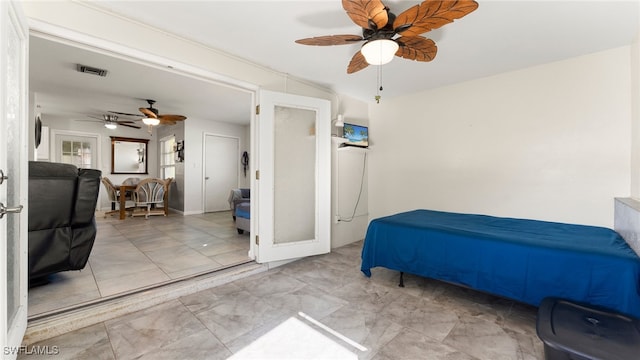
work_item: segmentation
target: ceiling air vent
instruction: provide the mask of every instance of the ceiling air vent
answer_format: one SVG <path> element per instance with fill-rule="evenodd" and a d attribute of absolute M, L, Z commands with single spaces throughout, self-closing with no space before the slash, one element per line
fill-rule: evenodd
<path fill-rule="evenodd" d="M 77 64 L 77 71 L 84 73 L 95 75 L 103 77 L 107 77 L 106 76 L 108 72 L 107 70 L 93 67 L 80 64 Z"/>

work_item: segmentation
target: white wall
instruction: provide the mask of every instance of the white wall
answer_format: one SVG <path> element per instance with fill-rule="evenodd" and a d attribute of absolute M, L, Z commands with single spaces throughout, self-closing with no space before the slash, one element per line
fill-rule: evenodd
<path fill-rule="evenodd" d="M 631 104 L 632 114 L 631 136 L 632 140 L 631 167 L 631 196 L 635 198 L 640 198 L 640 31 L 631 46 L 631 96 L 632 100 Z"/>
<path fill-rule="evenodd" d="M 624 47 L 590 55 L 498 75 L 370 105 L 370 137 L 374 145 L 369 153 L 369 205 L 372 218 L 417 208 L 528 218 L 613 227 L 613 198 L 630 194 L 631 136 L 630 47 Z"/>
<path fill-rule="evenodd" d="M 203 170 L 203 142 L 205 133 L 240 138 L 240 155 L 244 151 L 249 151 L 249 139 L 246 138 L 247 130 L 245 125 L 239 125 L 221 122 L 190 118 L 185 123 L 185 159 L 183 163 L 184 167 L 185 188 L 184 199 L 185 206 L 184 211 L 185 214 L 195 214 L 204 212 L 204 202 L 203 183 L 204 179 Z M 241 166 L 239 164 L 239 179 L 244 179 Z M 240 163 L 240 157 L 236 160 Z"/>
<path fill-rule="evenodd" d="M 180 197 L 171 203 L 171 207 L 186 214 L 195 214 L 204 212 L 204 200 L 203 185 L 204 177 L 202 172 L 204 160 L 203 155 L 203 141 L 205 133 L 239 138 L 240 154 L 244 151 L 249 151 L 249 125 L 241 125 L 194 118 L 190 118 L 173 126 L 166 126 L 158 128 L 158 139 L 171 135 L 176 135 L 176 141 L 184 140 L 185 150 L 185 161 L 181 163 L 176 163 L 176 174 L 174 188 L 175 194 L 170 195 Z M 248 187 L 250 183 L 250 171 L 245 179 L 239 157 L 238 175 L 240 187 Z M 247 110 L 252 105 L 247 102 Z"/>
<path fill-rule="evenodd" d="M 346 189 L 350 190 L 360 186 L 362 173 L 358 171 L 360 168 L 350 171 L 351 178 L 351 182 L 343 182 L 344 178 L 342 174 L 338 174 L 338 142 L 332 142 L 332 162 L 333 166 L 332 185 L 332 193 L 333 197 L 332 210 L 332 248 L 339 247 L 364 238 L 369 220 L 368 206 L 365 210 L 363 204 L 359 204 L 357 213 L 355 217 L 349 221 L 335 221 L 337 215 L 349 217 L 350 214 L 342 214 L 337 210 L 337 206 L 344 207 L 356 206 L 355 202 L 350 202 L 351 197 L 343 198 L 338 198 L 341 189 L 343 194 Z M 362 125 L 369 125 L 369 107 L 365 104 L 359 101 L 343 97 L 333 116 L 336 118 L 338 113 L 343 114 L 345 122 Z M 370 192 L 366 186 L 361 196 L 367 200 Z M 343 130 L 332 127 L 332 134 L 340 135 Z M 365 177 L 368 177 L 368 163 L 365 169 Z M 337 181 L 340 176 L 341 182 Z M 344 186 L 343 189 L 338 188 Z"/>

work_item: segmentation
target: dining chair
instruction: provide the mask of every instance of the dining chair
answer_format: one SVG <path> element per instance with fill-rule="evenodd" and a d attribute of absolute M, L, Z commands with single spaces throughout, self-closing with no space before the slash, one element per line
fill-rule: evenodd
<path fill-rule="evenodd" d="M 130 178 L 126 178 L 122 183 L 124 185 L 136 185 L 142 180 L 138 177 L 128 177 Z"/>
<path fill-rule="evenodd" d="M 164 180 L 156 178 L 148 178 L 140 181 L 133 192 L 133 200 L 135 204 L 135 208 L 131 215 L 132 217 L 144 215 L 147 220 L 150 215 L 166 215 L 164 207 L 166 182 Z"/>
<path fill-rule="evenodd" d="M 120 205 L 119 192 L 115 185 L 111 182 L 109 178 L 103 176 L 101 181 L 105 187 L 107 194 L 112 205 L 111 208 L 114 210 L 106 211 L 104 215 L 105 219 L 108 215 L 119 214 L 120 210 L 119 211 Z M 127 201 L 125 206 L 125 210 L 130 208 L 134 205 L 132 201 Z"/>

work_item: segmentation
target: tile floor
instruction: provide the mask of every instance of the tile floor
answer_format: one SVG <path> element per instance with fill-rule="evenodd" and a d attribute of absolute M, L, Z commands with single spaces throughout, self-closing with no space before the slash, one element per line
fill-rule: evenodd
<path fill-rule="evenodd" d="M 536 308 L 530 306 L 429 279 L 405 275 L 405 288 L 397 287 L 398 273 L 380 268 L 373 269 L 372 278 L 365 278 L 359 270 L 362 241 L 335 250 L 329 254 L 307 258 L 264 272 L 155 306 L 136 313 L 107 321 L 31 345 L 57 354 L 56 359 L 325 359 L 485 359 L 489 360 L 544 359 L 543 344 L 536 336 L 535 327 Z M 50 358 L 45 355 L 21 354 L 18 359 Z"/>
<path fill-rule="evenodd" d="M 144 217 L 127 217 L 124 221 L 110 216 L 105 219 L 102 213 L 97 213 L 96 217 L 98 229 L 97 236 L 87 266 L 81 271 L 71 271 L 58 273 L 52 276 L 49 284 L 29 289 L 29 316 L 40 315 L 72 306 L 108 297 L 175 279 L 248 261 L 249 237 L 247 233 L 238 235 L 230 211 L 219 212 L 186 216 L 178 215 Z"/>

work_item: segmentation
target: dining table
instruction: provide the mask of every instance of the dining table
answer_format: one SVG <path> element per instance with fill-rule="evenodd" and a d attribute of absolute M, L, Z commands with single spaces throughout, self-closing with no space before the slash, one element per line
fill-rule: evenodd
<path fill-rule="evenodd" d="M 127 193 L 131 193 L 136 188 L 137 184 L 122 184 L 120 185 L 114 185 L 119 192 L 119 219 L 122 220 L 126 218 L 126 203 Z"/>

